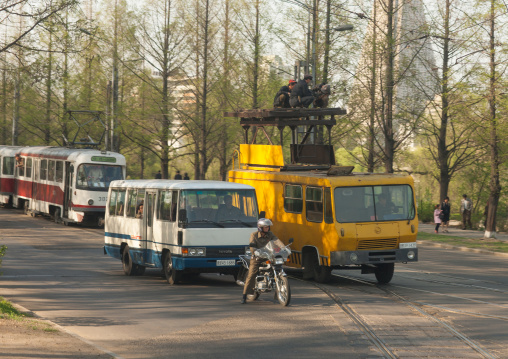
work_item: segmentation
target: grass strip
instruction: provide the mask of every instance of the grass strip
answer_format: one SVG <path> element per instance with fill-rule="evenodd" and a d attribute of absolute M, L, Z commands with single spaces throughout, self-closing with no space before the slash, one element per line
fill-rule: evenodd
<path fill-rule="evenodd" d="M 0 316 L 4 318 L 14 319 L 15 320 L 19 320 L 29 316 L 29 315 L 20 312 L 15 308 L 13 307 L 11 303 L 4 299 L 4 298 L 0 297 Z"/>
<path fill-rule="evenodd" d="M 417 238 L 419 240 L 423 240 L 452 245 L 455 246 L 459 246 L 476 249 L 482 249 L 491 251 L 504 253 L 508 253 L 508 242 L 502 241 L 495 239 L 489 239 L 471 238 L 456 236 L 434 234 L 422 232 L 419 232 Z"/>

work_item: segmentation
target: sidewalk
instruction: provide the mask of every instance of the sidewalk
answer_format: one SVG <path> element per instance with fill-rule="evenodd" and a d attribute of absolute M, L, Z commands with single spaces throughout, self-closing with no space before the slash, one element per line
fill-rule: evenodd
<path fill-rule="evenodd" d="M 456 221 L 450 221 L 451 227 L 448 228 L 448 233 L 443 233 L 441 227 L 439 231 L 439 235 L 448 236 L 455 236 L 467 238 L 472 238 L 483 239 L 485 231 L 479 230 L 461 230 L 460 222 Z M 428 233 L 434 234 L 435 224 L 431 223 L 419 223 L 418 231 Z M 508 241 L 508 233 L 504 232 L 497 232 L 495 239 L 501 241 Z"/>

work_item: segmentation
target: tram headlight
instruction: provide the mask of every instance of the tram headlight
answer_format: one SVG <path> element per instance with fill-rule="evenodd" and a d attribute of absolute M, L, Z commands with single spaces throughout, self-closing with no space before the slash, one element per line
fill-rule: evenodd
<path fill-rule="evenodd" d="M 354 253 L 352 253 L 349 255 L 350 261 L 354 263 L 358 261 L 358 256 L 357 254 L 353 252 Z"/>
<path fill-rule="evenodd" d="M 413 260 L 415 257 L 415 252 L 413 251 L 408 251 L 407 253 L 407 257 L 409 260 Z"/>
<path fill-rule="evenodd" d="M 88 205 L 93 205 L 94 203 L 93 199 L 89 199 L 88 201 Z"/>

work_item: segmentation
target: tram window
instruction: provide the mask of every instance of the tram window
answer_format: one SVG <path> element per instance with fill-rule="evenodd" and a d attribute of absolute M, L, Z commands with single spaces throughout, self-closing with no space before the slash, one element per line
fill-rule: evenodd
<path fill-rule="evenodd" d="M 334 222 L 333 215 L 332 206 L 331 191 L 328 187 L 324 189 L 324 219 L 325 223 L 332 223 Z"/>
<path fill-rule="evenodd" d="M 48 180 L 50 181 L 54 181 L 55 179 L 55 161 L 53 160 L 49 160 L 48 163 Z"/>
<path fill-rule="evenodd" d="M 315 222 L 323 222 L 323 209 L 322 188 L 308 187 L 306 189 L 306 217 L 308 221 Z"/>
<path fill-rule="evenodd" d="M 158 205 L 158 214 L 157 218 L 161 220 L 174 222 L 176 217 L 172 214 L 176 214 L 176 206 L 176 202 L 172 202 L 173 196 L 173 192 L 177 191 L 164 190 L 159 192 Z M 175 209 L 173 210 L 174 205 Z"/>
<path fill-rule="evenodd" d="M 47 160 L 43 159 L 42 161 L 41 159 L 40 174 L 40 179 L 42 180 L 46 180 L 47 178 Z"/>
<path fill-rule="evenodd" d="M 13 175 L 14 173 L 14 164 L 15 162 L 14 157 L 3 157 L 2 161 L 3 163 L 2 170 L 2 174 L 5 175 Z"/>
<path fill-rule="evenodd" d="M 118 190 L 112 190 L 111 193 L 109 205 L 109 215 L 115 215 L 116 203 L 117 196 L 118 192 Z"/>
<path fill-rule="evenodd" d="M 25 164 L 26 162 L 25 171 L 25 175 L 27 178 L 31 178 L 32 170 L 32 158 L 26 158 Z"/>
<path fill-rule="evenodd" d="M 56 181 L 60 183 L 64 182 L 63 181 L 63 162 L 61 161 L 57 161 L 56 164 Z"/>
<path fill-rule="evenodd" d="M 302 187 L 299 185 L 289 185 L 289 184 L 285 186 L 284 195 L 284 208 L 286 212 L 295 213 L 301 213 L 303 208 L 303 196 Z"/>

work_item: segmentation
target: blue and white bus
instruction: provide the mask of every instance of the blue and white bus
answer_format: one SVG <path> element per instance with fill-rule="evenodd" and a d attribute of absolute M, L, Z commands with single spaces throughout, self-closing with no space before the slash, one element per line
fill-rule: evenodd
<path fill-rule="evenodd" d="M 121 260 L 126 275 L 142 275 L 146 268 L 161 268 L 170 284 L 178 283 L 184 273 L 219 273 L 237 275 L 239 267 L 238 255 L 244 254 L 248 247 L 250 234 L 257 229 L 258 210 L 255 190 L 252 186 L 234 183 L 216 181 L 164 180 L 119 180 L 110 183 L 105 221 L 105 240 L 104 253 Z"/>

